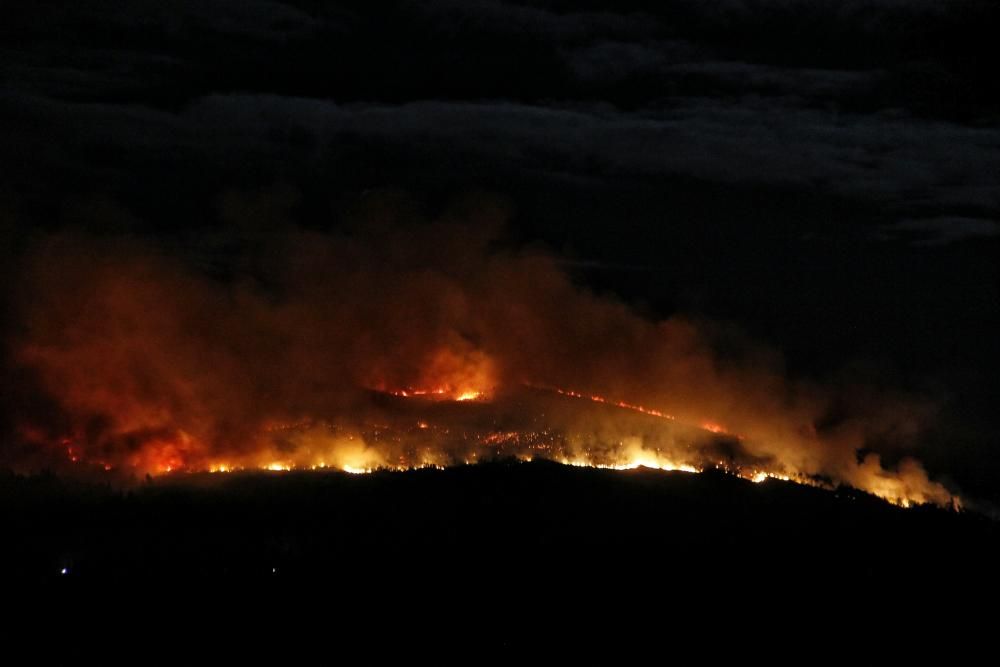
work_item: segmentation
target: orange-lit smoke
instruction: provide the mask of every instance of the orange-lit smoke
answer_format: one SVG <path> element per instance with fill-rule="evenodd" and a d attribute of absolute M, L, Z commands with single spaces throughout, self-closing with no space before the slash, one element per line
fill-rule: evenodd
<path fill-rule="evenodd" d="M 368 224 L 355 233 L 321 234 L 287 226 L 279 233 L 245 239 L 245 249 L 226 278 L 209 277 L 188 255 L 129 239 L 99 239 L 67 234 L 44 239 L 27 262 L 20 291 L 20 332 L 12 344 L 13 357 L 34 376 L 43 408 L 21 422 L 19 437 L 46 454 L 139 473 L 175 470 L 228 470 L 241 467 L 367 469 L 472 462 L 497 451 L 497 442 L 511 455 L 625 467 L 636 464 L 695 470 L 720 463 L 718 439 L 730 441 L 731 463 L 747 476 L 769 475 L 850 485 L 899 502 L 951 502 L 951 495 L 909 458 L 887 471 L 876 455 L 858 456 L 875 442 L 904 446 L 924 417 L 917 403 L 895 399 L 850 406 L 836 390 L 786 378 L 778 355 L 739 338 L 723 328 L 680 317 L 651 322 L 617 300 L 580 289 L 549 255 L 496 247 L 497 214 L 488 211 L 473 220 L 452 218 L 425 224 Z M 501 416 L 453 427 L 444 416 L 429 426 L 401 428 L 384 396 L 468 402 L 476 412 L 495 402 L 508 417 L 559 388 L 560 402 L 536 413 L 549 422 L 506 426 Z M 729 336 L 726 355 L 716 352 L 719 336 Z"/>

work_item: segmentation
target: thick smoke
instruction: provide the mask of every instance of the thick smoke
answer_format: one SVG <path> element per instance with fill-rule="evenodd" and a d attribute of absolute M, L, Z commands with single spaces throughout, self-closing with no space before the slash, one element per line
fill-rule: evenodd
<path fill-rule="evenodd" d="M 868 449 L 873 443 L 905 444 L 927 414 L 918 402 L 878 396 L 859 404 L 837 390 L 787 378 L 778 355 L 719 325 L 680 316 L 654 322 L 612 297 L 595 294 L 575 284 L 558 260 L 543 252 L 501 244 L 503 208 L 479 202 L 458 207 L 434 221 L 410 222 L 377 207 L 336 233 L 311 231 L 291 225 L 245 226 L 224 252 L 202 253 L 201 249 L 131 238 L 62 233 L 37 240 L 21 271 L 12 359 L 40 397 L 17 423 L 18 452 L 73 459 L 139 472 L 264 464 L 273 458 L 303 465 L 318 458 L 335 467 L 390 465 L 402 460 L 399 442 L 376 442 L 366 435 L 366 425 L 388 419 L 374 392 L 436 392 L 442 398 L 476 397 L 498 403 L 528 387 L 557 387 L 607 397 L 671 414 L 677 424 L 714 425 L 737 438 L 740 455 L 776 472 L 856 486 L 890 498 L 947 503 L 951 496 L 908 458 L 889 472 Z M 552 421 L 571 440 L 635 459 L 642 451 L 680 447 L 666 419 L 634 429 L 632 417 L 582 400 L 562 402 Z M 686 440 L 683 458 L 699 466 L 719 456 L 705 437 Z M 452 463 L 453 452 L 424 453 L 437 463 Z"/>

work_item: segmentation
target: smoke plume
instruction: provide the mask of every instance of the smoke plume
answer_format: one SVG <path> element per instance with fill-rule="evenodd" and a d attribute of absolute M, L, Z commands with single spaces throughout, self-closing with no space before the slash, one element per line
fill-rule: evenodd
<path fill-rule="evenodd" d="M 412 222 L 376 210 L 333 233 L 285 225 L 245 225 L 224 252 L 124 237 L 64 232 L 39 238 L 24 258 L 15 307 L 18 328 L 10 343 L 9 354 L 33 400 L 16 419 L 17 458 L 66 461 L 137 472 L 321 465 L 348 469 L 421 464 L 447 465 L 486 455 L 499 442 L 510 455 L 596 463 L 669 462 L 696 468 L 722 464 L 826 484 L 848 484 L 899 502 L 951 502 L 951 495 L 910 458 L 886 470 L 872 444 L 905 445 L 929 414 L 923 403 L 885 394 L 858 401 L 836 388 L 787 377 L 780 355 L 721 325 L 681 315 L 654 321 L 618 300 L 577 286 L 556 256 L 503 243 L 503 209 L 481 202 L 472 212 L 467 204 L 432 221 Z"/>

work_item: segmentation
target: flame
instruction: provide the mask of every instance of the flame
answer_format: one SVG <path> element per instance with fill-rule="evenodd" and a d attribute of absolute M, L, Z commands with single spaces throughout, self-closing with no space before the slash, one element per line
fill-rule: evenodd
<path fill-rule="evenodd" d="M 619 400 L 610 399 L 596 394 L 586 394 L 573 390 L 533 383 L 524 383 L 530 387 L 555 392 L 561 395 L 574 398 L 589 400 L 593 402 L 610 405 L 642 414 L 677 422 L 677 417 L 659 410 Z M 732 432 L 724 426 L 714 421 L 703 421 L 698 425 L 703 430 L 722 435 L 729 435 L 742 440 L 742 436 Z"/>
<path fill-rule="evenodd" d="M 577 391 L 539 384 L 530 383 L 526 386 L 553 391 L 562 395 L 574 398 L 587 399 L 593 402 L 607 404 L 648 415 L 673 421 L 676 419 L 673 415 L 639 405 L 629 403 L 622 401 L 618 401 L 610 400 L 602 396 L 594 394 L 586 395 Z"/>
<path fill-rule="evenodd" d="M 505 455 L 526 462 L 541 458 L 572 466 L 617 470 L 650 469 L 698 474 L 711 467 L 759 484 L 771 480 L 830 487 L 809 476 L 777 468 L 745 467 L 726 461 L 699 462 L 694 451 L 689 459 L 648 446 L 639 438 L 624 439 L 605 449 L 569 444 L 565 437 L 551 431 L 501 430 L 462 434 L 464 454 L 443 452 L 434 438 L 455 437 L 448 427 L 422 419 L 410 423 L 408 432 L 387 424 L 372 424 L 370 434 L 346 431 L 333 424 L 311 419 L 266 422 L 261 429 L 259 443 L 241 458 L 205 460 L 199 455 L 208 448 L 184 431 L 177 431 L 172 438 L 163 436 L 151 440 L 128 461 L 126 467 L 153 475 L 202 472 L 223 474 L 251 470 L 278 472 L 333 469 L 352 474 L 432 468 L 442 469 L 450 465 L 473 464 Z M 920 468 L 914 463 L 907 464 L 895 475 L 884 470 L 877 456 L 871 455 L 860 466 L 857 486 L 902 508 L 927 503 L 950 504 L 924 491 L 922 485 L 908 485 L 907 475 Z M 566 397 L 600 403 L 677 424 L 677 417 L 658 409 L 563 388 L 544 387 L 549 391 Z M 390 394 L 403 397 L 432 397 L 437 401 L 485 400 L 482 392 L 435 389 L 386 390 Z M 77 465 L 95 464 L 110 472 L 114 467 L 104 461 L 87 459 L 73 437 L 58 440 L 69 461 Z M 384 440 L 405 444 L 408 433 L 431 439 L 425 447 L 401 447 L 406 453 L 389 459 L 377 444 Z M 293 452 L 289 457 L 266 458 L 275 436 Z M 701 421 L 697 427 L 710 434 L 735 435 L 714 421 Z M 961 499 L 949 496 L 951 507 L 961 508 Z"/>
<path fill-rule="evenodd" d="M 372 389 L 380 392 L 406 398 L 416 397 L 434 400 L 465 401 L 488 400 L 488 393 L 482 390 L 463 388 L 457 388 L 450 386 L 437 387 L 428 389 L 421 388 L 388 389 L 381 385 Z"/>
<path fill-rule="evenodd" d="M 782 481 L 794 481 L 803 484 L 811 484 L 810 480 L 803 478 L 794 478 L 789 475 L 759 470 L 749 470 L 751 471 L 740 472 L 739 475 L 754 483 L 761 483 L 770 479 L 774 479 Z"/>
<path fill-rule="evenodd" d="M 703 429 L 710 432 L 718 434 L 730 434 L 728 430 L 725 427 L 714 422 L 707 421 L 701 423 L 700 426 Z"/>
<path fill-rule="evenodd" d="M 618 463 L 598 463 L 585 459 L 561 459 L 561 463 L 576 467 L 589 467 L 601 469 L 622 470 L 634 470 L 640 468 L 644 468 L 667 471 L 675 471 L 691 473 L 700 473 L 702 470 L 690 464 L 680 463 L 646 454 L 626 459 Z"/>
<path fill-rule="evenodd" d="M 481 351 L 462 345 L 452 347 L 444 346 L 439 348 L 420 366 L 420 370 L 406 382 L 395 382 L 391 379 L 380 377 L 368 384 L 372 390 L 401 397 L 419 397 L 435 400 L 461 401 L 488 400 L 492 395 L 496 380 L 496 372 L 492 359 Z"/>
<path fill-rule="evenodd" d="M 539 447 L 532 452 L 513 451 L 513 458 L 526 463 L 540 458 L 571 466 L 616 470 L 634 470 L 640 468 L 673 472 L 700 473 L 709 467 L 727 472 L 757 484 L 771 480 L 834 488 L 807 476 L 753 468 L 746 469 L 719 461 L 707 466 L 673 458 L 638 446 L 625 446 L 612 457 L 592 452 L 585 452 L 571 456 L 559 455 L 558 451 Z M 441 460 L 431 455 L 419 459 L 390 462 L 375 456 L 347 456 L 353 463 L 343 462 L 333 465 L 322 459 L 277 460 L 256 464 L 217 462 L 201 465 L 196 462 L 158 463 L 147 470 L 151 474 L 169 474 L 205 472 L 223 474 L 254 470 L 277 472 L 332 469 L 355 475 L 384 471 L 401 471 L 431 468 L 442 470 L 452 465 L 472 465 L 493 458 L 487 453 L 470 452 L 463 460 Z M 957 510 L 963 506 L 960 498 L 952 496 L 945 502 L 916 488 L 909 488 L 906 483 L 878 468 L 878 483 L 865 486 L 864 490 L 897 506 L 906 508 L 929 503 L 944 505 Z M 481 437 L 480 444 L 501 449 L 511 443 L 523 444 L 539 434 L 514 431 L 494 433 Z M 79 457 L 71 457 L 75 464 L 86 465 L 87 461 Z M 101 464 L 105 471 L 111 471 L 113 466 Z M 867 463 L 869 469 L 877 464 Z"/>

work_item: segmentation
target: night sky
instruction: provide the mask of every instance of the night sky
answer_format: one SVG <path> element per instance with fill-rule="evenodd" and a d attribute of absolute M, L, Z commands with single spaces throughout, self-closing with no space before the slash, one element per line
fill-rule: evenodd
<path fill-rule="evenodd" d="M 580 288 L 619 301 L 651 321 L 679 314 L 732 329 L 775 352 L 786 375 L 831 386 L 863 386 L 905 393 L 933 406 L 933 417 L 898 451 L 921 459 L 931 477 L 970 497 L 1000 502 L 998 339 L 1000 316 L 996 259 L 1000 236 L 1000 92 L 991 60 L 1000 8 L 988 0 L 782 0 L 321 2 L 317 0 L 149 0 L 36 3 L 14 0 L 0 10 L 0 261 L 7 337 L 22 331 L 23 261 L 43 239 L 68 230 L 91 237 L 138 239 L 222 284 L 246 280 L 245 249 L 291 219 L 298 228 L 333 234 L 373 215 L 434 219 L 457 206 L 503 209 L 505 222 L 493 243 L 552 254 Z M 30 408 L 31 375 L 7 354 L 2 402 L 7 446 L 19 414 Z"/>

